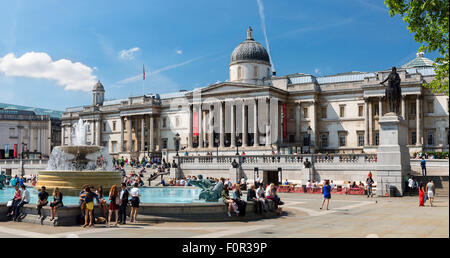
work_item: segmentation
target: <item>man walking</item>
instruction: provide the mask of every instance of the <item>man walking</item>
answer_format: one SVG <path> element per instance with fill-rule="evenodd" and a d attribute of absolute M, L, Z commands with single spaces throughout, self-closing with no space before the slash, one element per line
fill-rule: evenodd
<path fill-rule="evenodd" d="M 368 199 L 370 197 L 368 196 L 373 197 L 372 186 L 374 182 L 373 178 L 372 180 L 372 175 L 370 172 L 367 179 L 366 178 L 367 191 L 367 195 Z"/>
<path fill-rule="evenodd" d="M 425 176 L 426 176 L 426 162 L 424 158 L 424 156 L 422 156 L 422 158 L 420 162 L 421 167 L 422 171 L 422 175 Z"/>
<path fill-rule="evenodd" d="M 433 205 L 434 198 L 435 194 L 435 186 L 432 180 L 433 179 L 430 179 L 426 186 L 427 196 L 430 202 L 430 207 L 434 206 Z"/>

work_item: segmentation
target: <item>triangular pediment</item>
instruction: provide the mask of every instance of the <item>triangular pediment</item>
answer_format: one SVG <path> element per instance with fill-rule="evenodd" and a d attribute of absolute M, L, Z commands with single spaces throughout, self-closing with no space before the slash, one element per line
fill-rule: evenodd
<path fill-rule="evenodd" d="M 201 93 L 204 94 L 226 94 L 242 92 L 246 92 L 258 90 L 264 90 L 268 88 L 268 86 L 263 86 L 247 84 L 222 83 L 218 84 L 211 85 L 205 88 L 201 89 Z"/>

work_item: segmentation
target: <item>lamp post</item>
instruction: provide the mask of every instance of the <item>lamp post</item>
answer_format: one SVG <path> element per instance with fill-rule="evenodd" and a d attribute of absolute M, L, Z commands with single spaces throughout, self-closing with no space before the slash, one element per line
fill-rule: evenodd
<path fill-rule="evenodd" d="M 179 144 L 180 136 L 178 132 L 175 136 L 175 142 L 176 154 L 177 158 L 179 155 L 178 150 L 179 152 Z"/>
<path fill-rule="evenodd" d="M 241 143 L 241 141 L 236 135 L 236 146 L 237 150 L 236 154 L 238 157 L 239 153 L 238 149 L 239 147 L 239 143 Z"/>

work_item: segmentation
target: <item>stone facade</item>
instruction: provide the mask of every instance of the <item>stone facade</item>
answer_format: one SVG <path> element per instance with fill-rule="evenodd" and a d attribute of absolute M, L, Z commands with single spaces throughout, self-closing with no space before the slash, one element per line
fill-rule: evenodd
<path fill-rule="evenodd" d="M 270 73 L 270 63 L 261 48 L 243 47 L 241 45 L 253 40 L 250 29 L 245 41 L 234 50 L 230 64 L 230 80 L 190 91 L 183 91 L 161 95 L 153 94 L 103 102 L 105 92 L 101 84 L 94 87 L 94 103 L 90 106 L 67 108 L 62 119 L 62 145 L 70 144 L 71 127 L 79 118 L 91 122 L 87 142 L 108 147 L 110 153 L 116 156 L 139 157 L 146 155 L 161 156 L 169 160 L 176 154 L 177 141 L 182 155 L 186 152 L 195 155 L 210 152 L 229 155 L 238 151 L 257 155 L 279 150 L 285 154 L 305 152 L 354 153 L 376 153 L 380 139 L 380 114 L 386 114 L 387 105 L 383 99 L 385 86 L 379 84 L 388 76 L 390 69 L 374 72 L 353 72 L 321 77 L 301 73 L 282 76 Z M 411 62 L 397 69 L 401 79 L 402 95 L 401 115 L 407 123 L 408 142 L 409 152 L 448 150 L 449 98 L 445 95 L 435 94 L 421 86 L 433 79 L 434 71 L 429 60 L 419 53 L 416 59 L 428 62 Z"/>

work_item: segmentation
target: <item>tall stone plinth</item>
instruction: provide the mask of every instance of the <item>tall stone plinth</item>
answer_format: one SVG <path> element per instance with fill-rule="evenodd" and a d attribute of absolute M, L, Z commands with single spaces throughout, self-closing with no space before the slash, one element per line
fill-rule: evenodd
<path fill-rule="evenodd" d="M 390 188 L 394 186 L 395 192 L 395 196 L 402 196 L 405 189 L 404 190 L 403 176 L 411 172 L 409 156 L 409 150 L 406 145 L 407 143 L 408 129 L 407 124 L 403 118 L 393 113 L 388 113 L 380 118 L 379 122 L 380 128 L 378 154 L 377 177 L 377 196 L 383 196 L 387 193 L 390 193 Z"/>

